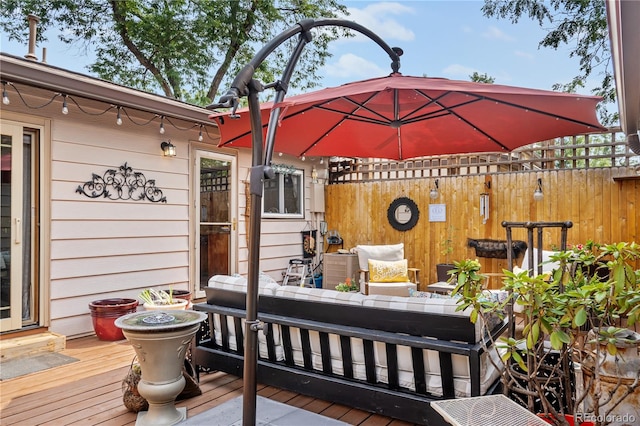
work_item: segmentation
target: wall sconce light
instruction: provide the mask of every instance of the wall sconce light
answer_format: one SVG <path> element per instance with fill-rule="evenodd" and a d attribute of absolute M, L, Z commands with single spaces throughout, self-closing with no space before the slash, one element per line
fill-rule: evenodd
<path fill-rule="evenodd" d="M 438 192 L 439 186 L 439 181 L 437 178 L 434 183 L 434 186 L 430 191 L 429 195 L 431 199 L 435 200 L 439 195 L 439 190 Z"/>
<path fill-rule="evenodd" d="M 172 144 L 170 140 L 168 142 L 164 141 L 161 144 L 161 148 L 163 152 L 164 156 L 172 157 L 176 156 L 176 147 Z"/>
<path fill-rule="evenodd" d="M 535 201 L 539 201 L 543 199 L 544 195 L 542 189 L 542 180 L 543 179 L 539 178 L 537 180 L 537 186 L 533 194 L 533 197 Z"/>

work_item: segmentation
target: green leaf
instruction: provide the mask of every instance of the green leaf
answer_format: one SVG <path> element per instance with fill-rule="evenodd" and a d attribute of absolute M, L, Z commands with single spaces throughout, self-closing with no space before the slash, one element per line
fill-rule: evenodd
<path fill-rule="evenodd" d="M 518 365 L 523 371 L 528 372 L 528 370 L 527 366 L 522 357 L 517 351 L 514 351 L 512 354 L 513 359 L 517 362 Z"/>
<path fill-rule="evenodd" d="M 552 332 L 550 336 L 550 338 L 551 344 L 554 349 L 561 349 L 563 345 L 563 344 L 567 344 L 571 342 L 570 336 L 566 333 L 560 330 L 555 330 L 557 331 Z"/>
<path fill-rule="evenodd" d="M 576 313 L 574 320 L 574 323 L 576 327 L 580 327 L 586 323 L 587 319 L 587 315 L 586 310 L 582 306 Z"/>
<path fill-rule="evenodd" d="M 538 341 L 540 333 L 540 323 L 537 321 L 533 323 L 532 330 L 531 332 L 533 341 L 536 342 Z"/>

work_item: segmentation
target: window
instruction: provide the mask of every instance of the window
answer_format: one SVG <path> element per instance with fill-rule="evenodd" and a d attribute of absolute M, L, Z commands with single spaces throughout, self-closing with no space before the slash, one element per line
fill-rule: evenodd
<path fill-rule="evenodd" d="M 303 201 L 304 197 L 303 180 L 303 170 L 292 169 L 288 170 L 277 171 L 274 179 L 264 180 L 263 208 L 263 213 L 264 217 L 279 218 L 304 218 L 304 208 Z"/>

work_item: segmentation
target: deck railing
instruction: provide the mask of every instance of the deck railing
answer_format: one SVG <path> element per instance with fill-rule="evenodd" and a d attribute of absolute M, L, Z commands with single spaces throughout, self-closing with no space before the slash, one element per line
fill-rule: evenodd
<path fill-rule="evenodd" d="M 612 128 L 604 133 L 578 135 L 558 138 L 525 146 L 508 153 L 482 153 L 449 155 L 415 158 L 405 161 L 401 161 L 367 158 L 332 158 L 329 163 L 329 184 L 386 180 L 416 179 L 443 176 L 476 175 L 491 173 L 509 173 L 532 172 L 555 169 L 580 169 L 640 166 L 640 156 L 633 153 L 625 140 L 624 135 L 619 128 Z"/>

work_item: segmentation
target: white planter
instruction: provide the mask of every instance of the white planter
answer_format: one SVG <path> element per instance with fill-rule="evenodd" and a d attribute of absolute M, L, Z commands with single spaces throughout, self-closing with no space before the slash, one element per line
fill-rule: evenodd
<path fill-rule="evenodd" d="M 144 303 L 143 306 L 146 310 L 150 311 L 154 310 L 158 311 L 160 310 L 164 311 L 171 310 L 185 310 L 190 301 L 182 299 L 174 299 L 173 304 L 167 305 L 159 305 Z"/>
<path fill-rule="evenodd" d="M 181 392 L 186 384 L 182 372 L 186 351 L 201 322 L 207 318 L 206 313 L 191 311 L 170 313 L 166 312 L 141 312 L 128 314 L 117 319 L 115 325 L 123 330 L 123 334 L 131 343 L 136 353 L 141 369 L 141 377 L 138 387 L 139 394 L 149 402 L 149 410 L 138 412 L 136 426 L 170 426 L 181 422 L 187 418 L 186 407 L 175 408 L 175 399 Z"/>

